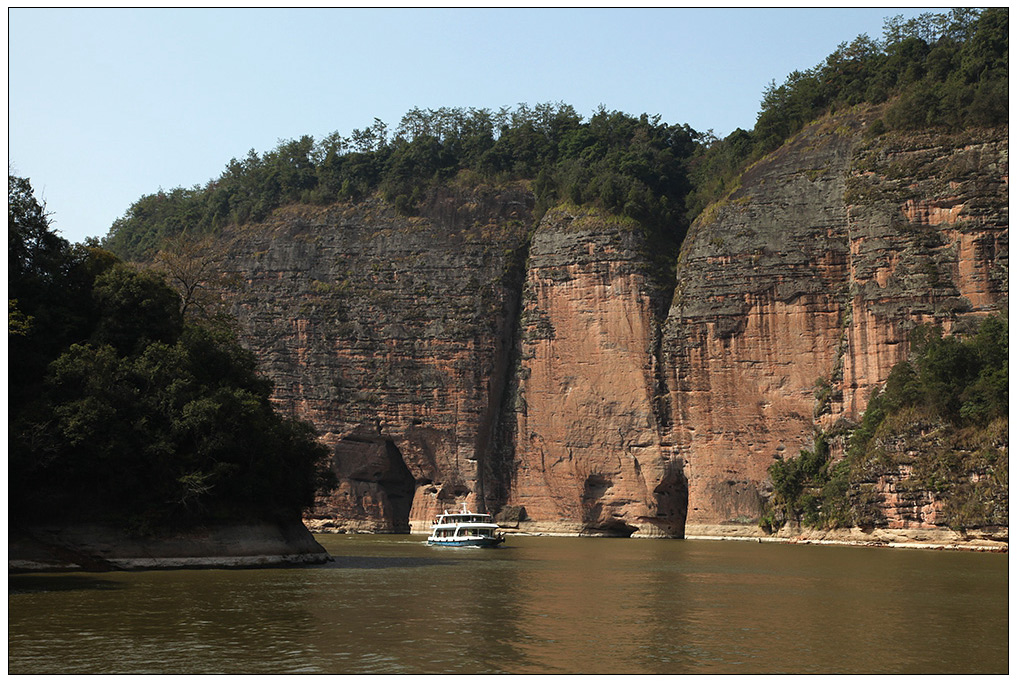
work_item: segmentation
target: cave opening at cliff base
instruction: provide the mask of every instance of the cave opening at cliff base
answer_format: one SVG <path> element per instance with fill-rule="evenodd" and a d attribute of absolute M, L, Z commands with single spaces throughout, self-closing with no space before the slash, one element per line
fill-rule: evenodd
<path fill-rule="evenodd" d="M 393 439 L 378 435 L 353 435 L 343 439 L 336 445 L 334 453 L 334 470 L 338 478 L 354 484 L 354 490 L 365 493 L 374 503 L 369 510 L 333 511 L 333 515 L 371 518 L 379 515 L 384 530 L 397 533 L 406 533 L 410 532 L 409 517 L 416 488 L 416 480 L 410 471 L 400 450 Z"/>

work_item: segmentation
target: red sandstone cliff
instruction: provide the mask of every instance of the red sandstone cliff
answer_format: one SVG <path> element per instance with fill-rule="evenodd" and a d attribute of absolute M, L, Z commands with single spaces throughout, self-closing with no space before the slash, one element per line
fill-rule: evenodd
<path fill-rule="evenodd" d="M 1006 302 L 1008 289 L 1007 132 L 867 136 L 877 112 L 862 108 L 815 124 L 745 172 L 737 189 L 698 218 L 682 248 L 671 309 L 661 321 L 670 292 L 653 280 L 649 248 L 636 225 L 584 209 L 557 207 L 535 224 L 527 188 L 449 189 L 431 200 L 420 217 L 403 217 L 379 201 L 325 208 L 295 207 L 278 211 L 266 222 L 231 232 L 227 269 L 240 283 L 229 296 L 245 340 L 275 383 L 275 400 L 316 426 L 333 452 L 339 488 L 320 502 L 312 528 L 405 532 L 460 502 L 512 517 L 524 529 L 600 535 L 683 536 L 734 523 L 753 527 L 768 491 L 767 469 L 776 457 L 811 445 L 815 431 L 857 420 L 870 394 L 906 354 L 906 333 L 922 321 L 958 330 Z M 935 505 L 916 493 L 887 499 L 890 524 L 933 526 Z M 891 473 L 882 479 L 886 493 L 897 487 Z"/>
<path fill-rule="evenodd" d="M 655 350 L 659 336 L 656 316 L 658 288 L 651 280 L 645 244 L 638 226 L 582 209 L 562 207 L 546 213 L 532 239 L 521 320 L 522 350 L 515 415 L 515 467 L 512 471 L 509 502 L 524 507 L 535 529 L 605 535 L 680 536 L 684 525 L 685 494 L 680 462 L 673 455 L 667 415 L 656 410 L 660 375 Z"/>
<path fill-rule="evenodd" d="M 884 382 L 892 366 L 906 357 L 906 333 L 919 323 L 939 323 L 948 331 L 1006 304 L 1008 263 L 1007 150 L 1005 131 L 967 132 L 961 135 L 889 134 L 870 140 L 865 131 L 877 114 L 862 109 L 814 124 L 742 175 L 740 187 L 698 219 L 681 251 L 678 282 L 665 337 L 676 438 L 689 482 L 688 529 L 693 533 L 726 523 L 757 520 L 768 486 L 766 470 L 774 459 L 811 446 L 816 429 L 858 419 L 872 390 Z"/>
<path fill-rule="evenodd" d="M 483 472 L 477 465 L 491 450 L 517 308 L 519 248 L 523 245 L 532 199 L 527 193 L 510 188 L 480 192 L 450 191 L 432 202 L 425 217 L 402 217 L 380 201 L 323 208 L 303 207 L 277 211 L 269 221 L 231 233 L 227 268 L 238 284 L 229 297 L 246 345 L 256 353 L 275 386 L 275 397 L 281 406 L 312 422 L 332 450 L 339 487 L 319 503 L 311 528 L 407 532 L 410 521 L 423 522 L 460 500 L 483 506 L 485 498 Z"/>

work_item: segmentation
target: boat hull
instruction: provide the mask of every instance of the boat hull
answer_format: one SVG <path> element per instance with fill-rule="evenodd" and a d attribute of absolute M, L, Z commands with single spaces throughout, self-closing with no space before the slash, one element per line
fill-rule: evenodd
<path fill-rule="evenodd" d="M 490 539 L 463 539 L 459 540 L 453 539 L 434 540 L 428 539 L 427 545 L 451 547 L 484 547 L 489 548 L 499 546 L 504 540 L 504 538 L 494 538 Z"/>

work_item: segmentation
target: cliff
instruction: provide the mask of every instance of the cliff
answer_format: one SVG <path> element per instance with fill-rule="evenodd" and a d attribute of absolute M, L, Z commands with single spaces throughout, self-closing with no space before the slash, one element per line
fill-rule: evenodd
<path fill-rule="evenodd" d="M 514 408 L 514 468 L 510 471 L 509 503 L 521 506 L 536 523 L 529 528 L 611 536 L 681 536 L 684 523 L 686 499 L 681 463 L 673 453 L 668 413 L 661 402 L 663 376 L 658 357 L 659 335 L 660 285 L 652 280 L 647 243 L 637 225 L 574 207 L 562 207 L 545 214 L 535 232 L 530 249 L 521 316 L 521 353 Z"/>
<path fill-rule="evenodd" d="M 868 134 L 880 111 L 863 107 L 815 123 L 745 172 L 733 193 L 701 214 L 682 246 L 675 290 L 654 279 L 653 246 L 636 224 L 592 210 L 562 204 L 534 220 L 532 195 L 525 184 L 502 187 L 448 187 L 434 194 L 417 217 L 402 216 L 379 200 L 325 207 L 292 206 L 226 235 L 226 270 L 238 283 L 227 294 L 245 342 L 261 359 L 281 406 L 314 423 L 333 452 L 340 487 L 319 503 L 311 529 L 402 532 L 423 527 L 437 511 L 464 501 L 526 531 L 595 535 L 678 536 L 754 526 L 769 491 L 767 468 L 778 457 L 811 445 L 816 429 L 835 430 L 858 420 L 870 394 L 907 353 L 907 332 L 925 321 L 960 331 L 1008 301 L 1007 131 L 987 130 L 957 134 Z M 910 526 L 936 526 L 935 518 L 908 513 Z"/>
<path fill-rule="evenodd" d="M 282 407 L 312 422 L 332 450 L 340 487 L 319 503 L 311 529 L 408 532 L 410 521 L 430 521 L 438 511 L 462 501 L 483 506 L 486 499 L 484 471 L 477 463 L 490 457 L 518 306 L 521 253 L 531 220 L 532 196 L 513 187 L 497 190 L 451 190 L 433 198 L 422 216 L 405 218 L 378 200 L 323 209 L 300 207 L 279 211 L 266 223 L 243 228 L 227 236 L 228 272 L 237 286 L 228 297 L 246 345 L 258 354 L 275 385 L 275 398 Z"/>
<path fill-rule="evenodd" d="M 777 458 L 811 446 L 814 433 L 857 421 L 871 392 L 886 379 L 893 365 L 907 357 L 907 332 L 920 323 L 941 324 L 946 331 L 971 329 L 972 320 L 1006 306 L 1008 265 L 1007 150 L 1005 130 L 959 134 L 891 134 L 870 138 L 865 132 L 879 112 L 862 108 L 809 126 L 787 144 L 749 169 L 734 192 L 699 217 L 682 249 L 677 287 L 665 334 L 676 439 L 689 481 L 688 532 L 707 532 L 722 523 L 753 523 L 768 492 L 766 469 Z M 912 524 L 934 526 L 935 520 L 919 514 Z M 888 524 L 907 527 L 891 512 Z"/>

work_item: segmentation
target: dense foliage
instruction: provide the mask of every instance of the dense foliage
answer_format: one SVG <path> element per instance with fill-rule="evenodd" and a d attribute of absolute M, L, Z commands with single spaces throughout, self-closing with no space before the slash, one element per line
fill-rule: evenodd
<path fill-rule="evenodd" d="M 205 186 L 143 196 L 113 226 L 104 246 L 126 258 L 138 259 L 150 255 L 165 239 L 184 233 L 197 235 L 213 233 L 225 225 L 263 219 L 274 208 L 294 201 L 323 204 L 363 198 L 377 192 L 403 212 L 413 215 L 434 185 L 456 181 L 495 183 L 520 179 L 531 180 L 539 212 L 562 200 L 596 204 L 609 211 L 638 220 L 660 243 L 676 249 L 687 224 L 683 200 L 690 188 L 684 166 L 696 147 L 697 134 L 687 126 L 672 126 L 646 115 L 635 117 L 601 108 L 586 122 L 567 104 L 544 104 L 499 110 L 447 108 L 409 111 L 391 135 L 387 125 L 376 119 L 373 125 L 344 137 L 336 132 L 317 142 L 310 136 L 281 142 L 276 149 L 260 156 L 253 150 L 242 160 L 231 160 L 223 174 Z"/>
<path fill-rule="evenodd" d="M 407 215 L 417 212 L 435 185 L 454 181 L 493 183 L 523 179 L 531 181 L 539 213 L 560 201 L 595 204 L 611 212 L 635 219 L 650 233 L 655 251 L 673 255 L 691 220 L 711 202 L 723 196 L 745 165 L 774 149 L 809 122 L 832 110 L 863 103 L 888 103 L 885 117 L 874 124 L 872 131 L 1002 124 L 1008 120 L 1008 8 L 983 9 L 957 9 L 945 14 L 927 13 L 905 22 L 901 17 L 886 19 L 882 41 L 863 35 L 842 45 L 813 69 L 792 72 L 780 86 L 773 82 L 765 89 L 754 130 L 737 129 L 723 140 L 643 114 L 637 117 L 601 108 L 586 121 L 568 104 L 520 105 L 516 108 L 410 110 L 393 130 L 379 120 L 346 136 L 335 132 L 317 141 L 310 136 L 280 142 L 274 150 L 231 160 L 220 177 L 203 186 L 162 191 L 140 198 L 113 226 L 103 245 L 125 259 L 149 258 L 168 237 L 213 234 L 226 225 L 262 220 L 276 207 L 295 202 L 324 204 L 361 199 L 377 192 Z"/>
<path fill-rule="evenodd" d="M 269 402 L 270 384 L 258 375 L 253 356 L 241 348 L 227 329 L 203 327 L 184 321 L 180 297 L 155 274 L 134 270 L 94 244 L 71 246 L 51 230 L 43 207 L 36 201 L 28 180 L 9 176 L 9 472 L 10 510 L 13 523 L 51 518 L 110 522 L 141 527 L 185 525 L 217 519 L 262 519 L 296 515 L 313 503 L 316 487 L 329 481 L 323 462 L 327 455 L 308 425 L 277 416 Z"/>
<path fill-rule="evenodd" d="M 911 130 L 941 127 L 956 130 L 971 126 L 994 126 L 1008 123 L 1008 8 L 973 9 L 964 7 L 944 14 L 926 13 L 908 21 L 899 16 L 885 20 L 883 40 L 874 40 L 863 34 L 850 43 L 843 43 L 820 64 L 809 70 L 792 72 L 780 86 L 773 82 L 764 90 L 760 111 L 753 131 L 737 130 L 722 140 L 708 138 L 693 162 L 691 174 L 695 192 L 688 202 L 692 217 L 725 193 L 745 164 L 773 150 L 809 123 L 825 113 L 863 103 L 888 103 L 884 117 L 873 124 L 873 135 L 889 129 Z"/>
<path fill-rule="evenodd" d="M 911 472 L 898 486 L 899 491 L 931 492 L 946 503 L 944 514 L 949 524 L 959 527 L 1006 524 L 1008 489 L 1008 319 L 990 315 L 972 336 L 943 335 L 941 329 L 924 326 L 915 330 L 911 340 L 912 358 L 894 366 L 882 391 L 871 398 L 860 423 L 848 436 L 846 458 L 832 465 L 826 437 L 817 438 L 814 450 L 802 450 L 798 457 L 778 460 L 768 470 L 775 489 L 762 525 L 773 530 L 791 521 L 813 527 L 874 526 L 882 521 L 871 487 L 878 476 L 897 473 L 901 465 Z"/>

